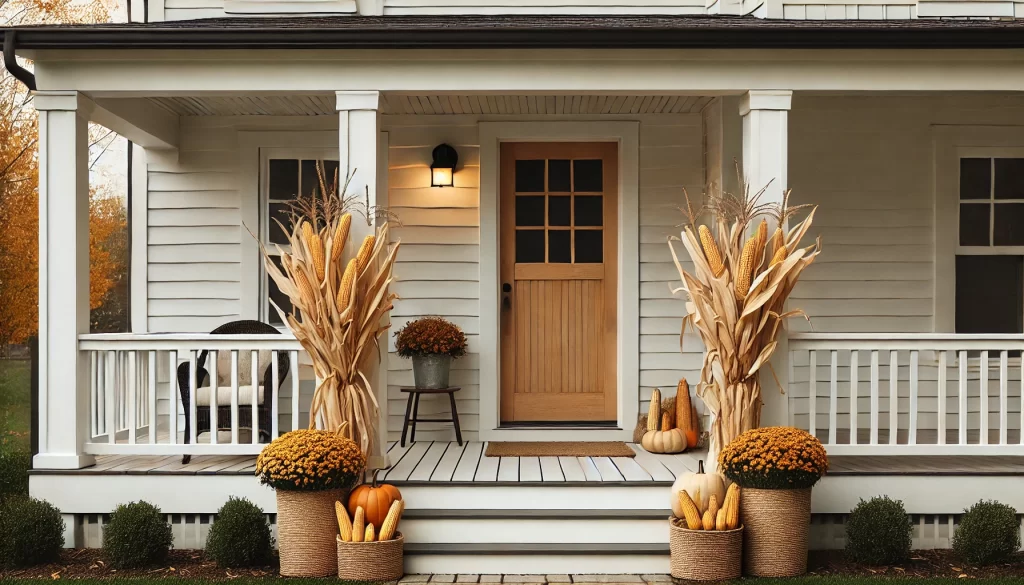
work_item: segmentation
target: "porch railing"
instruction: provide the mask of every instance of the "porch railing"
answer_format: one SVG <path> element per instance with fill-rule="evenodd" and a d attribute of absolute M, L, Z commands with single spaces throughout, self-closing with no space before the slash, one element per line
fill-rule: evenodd
<path fill-rule="evenodd" d="M 257 454 L 262 448 L 260 433 L 275 437 L 280 433 L 281 404 L 290 405 L 290 429 L 300 428 L 299 360 L 300 344 L 288 335 L 135 334 L 90 334 L 79 337 L 79 350 L 88 353 L 90 405 L 89 437 L 84 450 L 90 454 L 129 454 L 148 455 Z M 198 362 L 203 351 L 209 352 L 205 365 L 209 375 L 206 405 L 197 405 Z M 263 388 L 264 400 L 261 406 L 259 388 L 263 379 L 259 357 L 261 351 L 270 351 L 271 388 Z M 179 390 L 177 371 L 181 363 L 187 364 L 191 400 L 184 406 Z M 228 384 L 218 384 L 217 355 L 230 351 L 230 375 Z M 197 424 L 200 409 L 208 409 L 210 427 L 221 431 L 211 431 L 199 438 Z M 249 437 L 242 438 L 239 412 L 251 408 Z M 258 409 L 270 407 L 269 429 L 261 425 Z M 239 371 L 239 359 L 247 351 L 251 355 L 249 371 Z M 218 409 L 230 407 L 230 425 L 218 419 Z M 283 389 L 278 368 L 287 362 L 289 371 Z M 220 396 L 225 388 L 230 388 L 230 406 Z M 250 385 L 247 399 L 242 398 L 239 388 Z M 184 432 L 186 415 L 191 422 L 187 438 Z"/>
<path fill-rule="evenodd" d="M 1020 360 L 1024 344 L 1023 335 L 887 334 L 806 333 L 789 336 L 790 359 L 788 393 L 789 422 L 818 436 L 831 454 L 892 455 L 1024 455 L 1024 411 L 1021 400 L 1024 390 L 1024 363 Z"/>

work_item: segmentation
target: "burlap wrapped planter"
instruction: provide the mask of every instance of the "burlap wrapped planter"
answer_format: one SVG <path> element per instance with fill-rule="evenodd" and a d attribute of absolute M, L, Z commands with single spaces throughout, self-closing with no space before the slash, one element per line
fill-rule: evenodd
<path fill-rule="evenodd" d="M 352 581 L 397 581 L 404 576 L 404 536 L 399 531 L 394 538 L 384 541 L 362 542 L 350 542 L 342 541 L 340 536 L 336 537 L 337 557 L 337 574 L 340 579 Z"/>
<path fill-rule="evenodd" d="M 334 575 L 338 571 L 335 541 L 338 531 L 335 509 L 335 501 L 345 501 L 345 490 L 303 491 L 276 490 L 277 506 L 277 535 L 280 558 L 280 574 L 287 577 L 325 577 Z"/>
<path fill-rule="evenodd" d="M 742 564 L 743 526 L 733 530 L 718 531 L 689 530 L 682 519 L 670 517 L 670 566 L 671 576 L 677 579 L 699 581 L 720 581 L 740 578 Z"/>
<path fill-rule="evenodd" d="M 808 537 L 811 508 L 811 488 L 770 490 L 766 489 L 742 488 L 741 519 L 746 531 L 743 555 L 743 570 L 745 575 L 761 577 L 795 577 L 803 574 L 807 571 Z"/>

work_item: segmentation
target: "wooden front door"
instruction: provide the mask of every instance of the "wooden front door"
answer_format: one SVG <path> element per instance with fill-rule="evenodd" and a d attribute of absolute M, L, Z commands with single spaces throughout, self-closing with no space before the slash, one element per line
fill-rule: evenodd
<path fill-rule="evenodd" d="M 502 423 L 615 421 L 617 413 L 617 212 L 618 208 L 617 143 L 506 143 L 501 145 L 500 186 L 501 374 L 501 417 Z"/>

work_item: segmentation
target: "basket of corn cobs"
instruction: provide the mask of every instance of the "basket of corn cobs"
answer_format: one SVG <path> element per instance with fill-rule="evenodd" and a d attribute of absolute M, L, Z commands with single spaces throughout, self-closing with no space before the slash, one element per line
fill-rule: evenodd
<path fill-rule="evenodd" d="M 701 497 L 698 492 L 692 499 L 685 490 L 678 492 L 683 514 L 682 518 L 670 517 L 670 558 L 671 576 L 677 579 L 699 581 L 723 581 L 739 578 L 741 574 L 742 560 L 743 528 L 739 522 L 740 487 L 733 483 L 726 493 L 723 503 L 719 506 L 716 495 L 711 495 L 705 510 L 700 510 Z"/>
<path fill-rule="evenodd" d="M 397 529 L 398 523 L 404 510 L 404 500 L 395 500 L 391 505 L 384 520 L 379 528 L 365 522 L 365 513 L 362 507 L 357 508 L 354 518 L 350 518 L 347 508 L 340 502 L 336 503 L 339 531 L 337 545 L 338 578 L 349 581 L 368 581 L 377 582 L 396 581 L 404 576 L 404 537 Z"/>

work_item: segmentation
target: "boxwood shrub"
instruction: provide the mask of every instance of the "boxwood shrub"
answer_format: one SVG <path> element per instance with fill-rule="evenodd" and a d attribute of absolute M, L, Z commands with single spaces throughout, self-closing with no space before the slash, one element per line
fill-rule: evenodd
<path fill-rule="evenodd" d="M 262 566 L 270 562 L 273 556 L 271 530 L 264 511 L 247 499 L 231 497 L 218 512 L 217 516 L 211 527 L 206 546 L 206 554 L 220 566 L 229 568 L 240 567 Z"/>
<path fill-rule="evenodd" d="M 856 562 L 869 565 L 888 565 L 900 563 L 907 559 L 911 550 L 913 523 L 911 518 L 906 512 L 902 501 L 890 499 L 887 495 L 862 501 L 851 511 L 846 524 L 847 554 Z"/>
<path fill-rule="evenodd" d="M 159 508 L 147 502 L 141 501 L 119 505 L 111 515 L 108 524 L 104 527 L 103 548 L 112 566 L 119 569 L 144 567 L 161 563 L 166 559 L 172 543 L 172 529 Z"/>
<path fill-rule="evenodd" d="M 21 567 L 41 564 L 57 560 L 64 543 L 65 524 L 59 511 L 48 502 L 25 496 L 8 498 L 0 504 L 0 566 L 13 567 Z"/>
<path fill-rule="evenodd" d="M 998 563 L 1006 560 L 1021 549 L 1020 526 L 1016 511 L 1013 507 L 994 501 L 982 500 L 966 510 L 954 534 L 953 541 L 953 548 L 957 555 L 973 565 L 985 565 Z"/>

